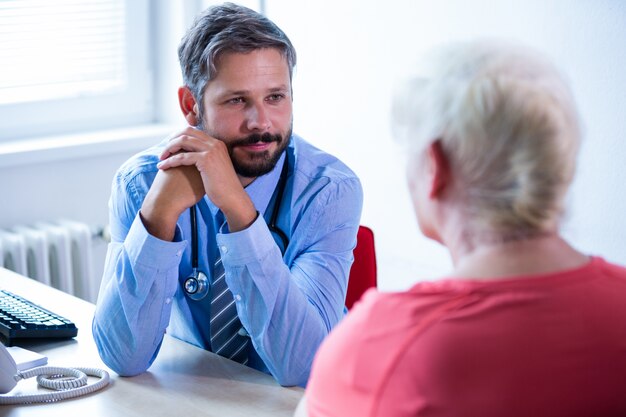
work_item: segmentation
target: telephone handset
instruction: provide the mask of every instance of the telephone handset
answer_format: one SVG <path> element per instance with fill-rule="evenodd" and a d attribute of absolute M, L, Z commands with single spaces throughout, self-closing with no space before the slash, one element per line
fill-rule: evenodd
<path fill-rule="evenodd" d="M 14 377 L 17 373 L 17 366 L 14 360 L 7 350 L 4 345 L 0 343 L 0 393 L 4 394 L 10 391 L 14 388 L 17 383 Z"/>
<path fill-rule="evenodd" d="M 2 343 L 0 343 L 0 394 L 8 393 L 15 387 L 20 380 L 37 376 L 37 381 L 40 386 L 56 391 L 50 393 L 10 396 L 12 395 L 0 395 L 0 405 L 37 403 L 57 401 L 76 397 L 100 390 L 109 383 L 109 375 L 106 371 L 95 368 L 78 368 L 74 369 L 46 366 L 37 367 L 21 372 L 17 370 L 17 366 L 13 358 Z M 92 384 L 87 384 L 87 376 L 99 377 L 98 381 Z"/>

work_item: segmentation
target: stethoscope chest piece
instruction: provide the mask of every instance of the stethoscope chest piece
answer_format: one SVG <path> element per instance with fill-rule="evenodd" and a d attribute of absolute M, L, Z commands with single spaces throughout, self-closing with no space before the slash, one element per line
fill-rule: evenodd
<path fill-rule="evenodd" d="M 194 269 L 191 275 L 184 281 L 183 286 L 184 290 L 188 297 L 194 300 L 200 300 L 206 297 L 208 293 L 209 287 L 209 282 L 207 276 L 201 271 Z"/>

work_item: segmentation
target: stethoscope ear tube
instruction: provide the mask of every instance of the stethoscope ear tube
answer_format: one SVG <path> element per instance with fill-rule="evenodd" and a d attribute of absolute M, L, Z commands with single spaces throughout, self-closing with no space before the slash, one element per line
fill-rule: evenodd
<path fill-rule="evenodd" d="M 280 239 L 282 244 L 281 251 L 284 254 L 286 250 L 289 243 L 289 239 L 285 233 L 277 226 L 277 222 L 280 206 L 283 200 L 283 196 L 287 178 L 288 168 L 287 158 L 285 155 L 285 161 L 284 161 L 279 180 L 279 184 L 275 201 L 272 213 L 268 227 L 270 231 L 277 234 Z"/>

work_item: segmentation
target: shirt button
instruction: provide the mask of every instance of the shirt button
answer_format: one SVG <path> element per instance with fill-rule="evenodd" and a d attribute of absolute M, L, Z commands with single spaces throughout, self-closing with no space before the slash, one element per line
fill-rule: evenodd
<path fill-rule="evenodd" d="M 234 296 L 234 299 L 237 301 L 241 301 L 241 296 L 238 294 Z"/>
<path fill-rule="evenodd" d="M 167 304 L 170 304 L 172 300 L 170 297 L 168 297 L 165 299 L 165 303 Z"/>
<path fill-rule="evenodd" d="M 182 255 L 182 250 L 181 252 L 180 250 L 176 252 L 176 256 L 179 257 Z"/>
<path fill-rule="evenodd" d="M 228 247 L 224 245 L 223 244 L 220 248 L 223 253 L 227 253 L 228 251 Z"/>

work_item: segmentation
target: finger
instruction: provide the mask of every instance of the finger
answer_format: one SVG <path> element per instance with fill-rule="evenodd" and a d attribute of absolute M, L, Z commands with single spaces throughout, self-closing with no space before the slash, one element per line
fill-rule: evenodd
<path fill-rule="evenodd" d="M 163 160 L 171 156 L 179 153 L 188 152 L 195 152 L 202 151 L 207 149 L 207 141 L 193 136 L 182 135 L 175 138 L 171 139 L 159 156 L 160 159 Z"/>
<path fill-rule="evenodd" d="M 180 139 L 189 139 L 193 138 L 196 139 L 202 143 L 210 143 L 218 140 L 217 139 L 209 135 L 204 131 L 199 129 L 192 126 L 187 126 L 184 130 L 172 135 L 168 139 L 168 144 L 160 156 L 160 159 L 164 159 L 175 153 L 183 151 L 194 151 L 178 148 L 174 148 L 174 146 L 180 147 Z"/>
<path fill-rule="evenodd" d="M 172 155 L 156 164 L 157 168 L 163 170 L 180 166 L 188 166 L 195 165 L 199 156 L 195 153 L 183 152 Z"/>
<path fill-rule="evenodd" d="M 187 126 L 186 128 L 176 133 L 171 134 L 167 139 L 166 143 L 170 144 L 176 141 L 183 136 L 196 137 L 202 136 L 205 133 L 200 130 L 191 126 Z M 162 160 L 181 150 L 174 151 L 169 149 L 170 145 L 166 145 L 166 147 L 158 157 Z"/>

